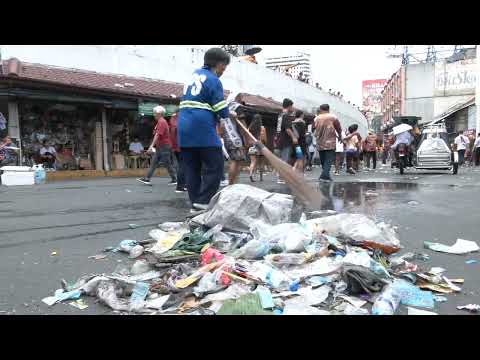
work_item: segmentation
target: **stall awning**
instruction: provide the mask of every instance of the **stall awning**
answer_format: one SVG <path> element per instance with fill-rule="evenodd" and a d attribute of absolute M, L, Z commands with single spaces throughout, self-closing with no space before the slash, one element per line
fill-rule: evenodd
<path fill-rule="evenodd" d="M 166 104 L 155 103 L 150 102 L 146 103 L 140 103 L 138 107 L 138 112 L 140 116 L 153 116 L 153 108 L 159 105 L 161 105 L 165 108 L 166 112 L 165 116 L 170 116 L 176 112 L 178 111 L 178 106 L 170 104 L 164 105 Z"/>
<path fill-rule="evenodd" d="M 426 125 L 433 125 L 443 120 L 456 112 L 473 105 L 475 104 L 475 96 L 473 96 L 466 101 L 458 104 L 453 105 L 453 106 L 448 109 L 444 113 L 437 117 L 431 122 Z"/>

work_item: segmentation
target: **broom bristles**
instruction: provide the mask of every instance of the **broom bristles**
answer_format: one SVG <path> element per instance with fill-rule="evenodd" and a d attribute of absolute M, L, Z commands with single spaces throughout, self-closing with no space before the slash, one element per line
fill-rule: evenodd
<path fill-rule="evenodd" d="M 292 192 L 303 204 L 311 209 L 319 209 L 324 201 L 324 197 L 321 193 L 317 191 L 299 174 L 289 165 L 275 155 L 264 145 L 261 150 L 262 154 L 269 162 L 273 168 L 277 171 L 279 175 L 286 183 L 291 188 Z M 237 122 L 246 135 L 250 137 L 255 142 L 259 142 L 249 131 L 241 121 L 237 121 Z"/>

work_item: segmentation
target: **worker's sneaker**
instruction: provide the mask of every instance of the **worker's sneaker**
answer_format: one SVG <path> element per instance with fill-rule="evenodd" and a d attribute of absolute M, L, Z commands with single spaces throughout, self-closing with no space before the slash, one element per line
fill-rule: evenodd
<path fill-rule="evenodd" d="M 187 188 L 186 187 L 182 188 L 177 187 L 175 191 L 177 193 L 182 193 L 187 192 Z"/>
<path fill-rule="evenodd" d="M 208 204 L 193 203 L 193 208 L 194 208 L 198 210 L 207 210 L 208 208 Z"/>
<path fill-rule="evenodd" d="M 221 187 L 225 187 L 229 185 L 229 181 L 228 180 L 225 180 L 221 181 L 220 185 Z"/>
<path fill-rule="evenodd" d="M 151 183 L 149 179 L 143 178 L 139 178 L 136 180 L 144 184 L 152 186 L 151 185 Z"/>

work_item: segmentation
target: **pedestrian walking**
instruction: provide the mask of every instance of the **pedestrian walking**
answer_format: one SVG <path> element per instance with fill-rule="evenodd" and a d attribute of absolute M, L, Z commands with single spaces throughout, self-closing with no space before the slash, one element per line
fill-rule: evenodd
<path fill-rule="evenodd" d="M 343 165 L 345 156 L 344 155 L 344 145 L 343 140 L 345 131 L 341 133 L 341 138 L 336 140 L 335 161 L 335 171 L 334 175 L 340 175 L 340 171 Z"/>
<path fill-rule="evenodd" d="M 226 130 L 222 127 L 220 128 L 220 132 L 227 152 L 229 161 L 228 180 L 229 185 L 233 185 L 237 183 L 241 170 L 241 163 L 246 161 L 245 141 L 241 131 L 240 132 L 236 122 L 232 121 L 231 125 L 232 125 L 234 131 L 240 136 L 241 142 L 240 144 L 235 144 L 231 141 L 227 134 Z M 246 115 L 242 113 L 239 113 L 236 120 L 242 122 L 245 126 Z"/>
<path fill-rule="evenodd" d="M 297 139 L 298 143 L 296 147 L 300 147 L 301 153 L 295 149 L 295 153 L 296 159 L 293 168 L 298 172 L 302 174 L 304 173 L 305 165 L 305 159 L 307 154 L 306 133 L 307 128 L 306 123 L 304 120 L 304 114 L 302 111 L 298 110 L 295 115 L 295 119 L 292 124 L 292 129 L 293 127 L 294 134 Z"/>
<path fill-rule="evenodd" d="M 377 145 L 378 147 L 377 140 L 378 142 L 377 137 L 373 130 L 369 130 L 368 135 L 365 140 L 363 144 L 364 155 L 366 163 L 366 168 L 370 170 L 370 161 L 373 160 L 373 167 L 372 169 L 376 170 L 377 156 Z"/>
<path fill-rule="evenodd" d="M 230 55 L 220 48 L 211 48 L 204 54 L 204 66 L 194 72 L 190 83 L 186 84 L 183 97 L 180 106 L 178 125 L 178 135 L 179 145 L 182 151 L 182 158 L 184 166 L 187 189 L 192 206 L 192 212 L 196 209 L 206 209 L 208 204 L 219 188 L 224 168 L 224 158 L 221 140 L 217 133 L 217 126 L 219 119 L 226 119 L 230 115 L 227 103 L 224 97 L 224 91 L 220 78 L 230 62 Z"/>
<path fill-rule="evenodd" d="M 248 144 L 250 145 L 248 152 L 250 159 L 249 173 L 251 182 L 255 182 L 254 175 L 258 167 L 260 174 L 260 181 L 263 181 L 263 155 L 259 151 L 257 147 L 252 144 Z M 255 114 L 251 123 L 248 129 L 253 136 L 257 139 L 261 139 L 262 143 L 264 143 L 265 139 L 262 139 L 262 118 L 260 114 Z"/>
<path fill-rule="evenodd" d="M 477 134 L 477 139 L 475 140 L 474 147 L 475 167 L 480 165 L 480 131 L 478 135 Z"/>
<path fill-rule="evenodd" d="M 312 171 L 313 165 L 313 160 L 315 153 L 315 149 L 314 138 L 312 134 L 313 133 L 307 132 L 305 138 L 305 140 L 307 148 L 307 159 L 306 170 L 308 171 Z"/>
<path fill-rule="evenodd" d="M 348 135 L 344 138 L 346 157 L 347 169 L 347 173 L 352 174 L 356 174 L 356 171 L 358 171 L 358 166 L 360 146 L 361 143 L 359 134 L 357 132 L 358 128 L 358 124 L 352 124 L 348 129 Z"/>
<path fill-rule="evenodd" d="M 391 139 L 388 135 L 384 135 L 383 142 L 382 162 L 382 164 L 386 165 L 386 163 L 389 157 L 391 144 L 392 144 Z"/>
<path fill-rule="evenodd" d="M 180 146 L 179 148 L 178 143 L 178 132 L 177 127 L 178 117 L 178 113 L 174 113 L 171 117 L 167 118 L 169 124 L 170 130 L 170 137 L 172 145 L 173 155 L 173 162 L 176 169 L 177 177 L 177 183 L 176 192 L 178 193 L 187 192 L 186 184 L 185 179 L 184 172 L 184 168 Z"/>
<path fill-rule="evenodd" d="M 457 150 L 459 154 L 459 164 L 460 166 L 464 164 L 465 158 L 465 154 L 467 147 L 469 143 L 469 140 L 467 136 L 463 135 L 463 133 L 459 132 L 457 137 L 455 138 L 454 142 L 457 146 Z"/>
<path fill-rule="evenodd" d="M 315 123 L 315 134 L 317 141 L 317 147 L 319 152 L 320 160 L 322 167 L 322 172 L 319 178 L 320 181 L 328 182 L 333 181 L 330 175 L 331 167 L 335 160 L 336 143 L 337 139 L 340 139 L 342 130 L 340 123 L 337 117 L 330 113 L 330 108 L 328 104 L 322 104 L 319 109 L 318 114 L 314 121 Z"/>
<path fill-rule="evenodd" d="M 172 160 L 172 145 L 169 126 L 164 116 L 166 111 L 163 106 L 156 106 L 153 110 L 154 116 L 157 121 L 154 131 L 154 137 L 151 144 L 146 152 L 152 155 L 151 165 L 145 177 L 136 180 L 147 185 L 151 185 L 151 178 L 158 166 L 162 165 L 166 168 L 172 180 L 167 185 L 177 185 L 176 172 Z"/>
<path fill-rule="evenodd" d="M 277 124 L 278 140 L 278 147 L 280 158 L 285 162 L 291 165 L 293 165 L 292 161 L 293 157 L 293 146 L 297 145 L 298 141 L 293 132 L 292 124 L 293 120 L 293 101 L 287 98 L 283 100 L 282 107 L 282 112 L 279 117 Z M 279 176 L 277 183 L 280 184 L 286 184 Z"/>

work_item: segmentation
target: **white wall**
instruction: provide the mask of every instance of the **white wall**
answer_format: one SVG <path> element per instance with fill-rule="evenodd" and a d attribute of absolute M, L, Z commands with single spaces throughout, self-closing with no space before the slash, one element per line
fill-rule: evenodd
<path fill-rule="evenodd" d="M 15 56 L 21 61 L 88 70 L 104 73 L 113 73 L 136 77 L 143 77 L 183 83 L 189 81 L 193 70 L 203 65 L 203 58 L 204 50 L 183 46 L 144 45 L 134 46 L 95 45 L 0 45 L 3 60 Z M 225 89 L 236 92 L 242 92 L 269 97 L 280 102 L 287 97 L 293 100 L 296 107 L 309 112 L 323 103 L 329 103 L 333 113 L 337 113 L 344 127 L 357 122 L 362 135 L 366 134 L 367 122 L 361 112 L 344 102 L 312 86 L 293 79 L 272 70 L 234 58 L 222 78 Z"/>

